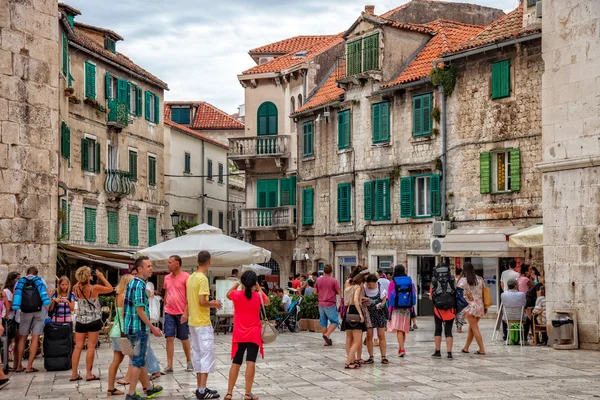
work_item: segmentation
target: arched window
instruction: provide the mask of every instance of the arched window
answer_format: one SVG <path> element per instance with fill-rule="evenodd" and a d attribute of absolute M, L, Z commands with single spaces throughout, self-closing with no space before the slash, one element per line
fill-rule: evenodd
<path fill-rule="evenodd" d="M 263 102 L 259 107 L 257 113 L 257 128 L 258 136 L 269 135 L 278 135 L 278 122 L 277 107 L 271 102 Z"/>
<path fill-rule="evenodd" d="M 290 100 L 291 104 L 291 112 L 292 114 L 295 110 L 295 98 L 292 96 Z"/>
<path fill-rule="evenodd" d="M 301 107 L 303 105 L 302 100 L 302 96 L 300 93 L 298 96 L 298 107 Z"/>

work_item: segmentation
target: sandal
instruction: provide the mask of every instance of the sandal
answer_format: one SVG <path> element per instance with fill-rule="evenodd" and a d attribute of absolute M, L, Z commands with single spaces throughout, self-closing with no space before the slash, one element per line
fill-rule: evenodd
<path fill-rule="evenodd" d="M 156 379 L 161 377 L 160 371 L 159 373 L 155 374 L 149 376 L 149 380 L 152 381 Z"/>
<path fill-rule="evenodd" d="M 461 350 L 462 353 L 466 353 L 466 354 L 470 353 L 468 350 L 462 349 Z"/>
<path fill-rule="evenodd" d="M 355 363 L 358 363 L 360 365 L 367 363 L 362 359 L 357 359 L 359 360 L 355 360 Z"/>
<path fill-rule="evenodd" d="M 381 364 L 390 364 L 389 360 L 388 359 L 384 357 L 381 362 L 383 363 Z"/>
<path fill-rule="evenodd" d="M 23 368 L 19 368 L 21 369 L 15 369 L 14 372 L 17 373 L 21 373 L 25 371 L 25 369 Z"/>
<path fill-rule="evenodd" d="M 101 379 L 97 376 L 93 375 L 92 378 L 88 379 L 86 377 L 86 382 L 94 381 L 98 381 Z"/>
<path fill-rule="evenodd" d="M 113 388 L 115 389 L 108 389 L 107 392 L 107 396 L 117 396 L 124 395 L 125 393 L 121 391 L 117 390 L 119 389 Z"/>
<path fill-rule="evenodd" d="M 129 385 L 129 381 L 128 383 L 127 381 L 123 379 L 120 379 L 116 382 L 120 385 Z"/>
<path fill-rule="evenodd" d="M 374 364 L 374 359 L 371 355 L 368 360 L 364 361 L 363 364 Z"/>
<path fill-rule="evenodd" d="M 35 368 L 30 369 L 32 370 L 27 370 L 26 368 L 25 372 L 28 373 L 34 373 L 39 372 L 39 370 Z"/>
<path fill-rule="evenodd" d="M 84 379 L 81 377 L 82 376 L 78 374 L 77 377 L 73 378 L 70 379 L 70 382 L 73 382 L 78 381 Z"/>
<path fill-rule="evenodd" d="M 225 395 L 224 400 L 232 400 L 232 395 L 233 394 L 229 393 Z"/>
<path fill-rule="evenodd" d="M 486 355 L 485 351 L 484 353 L 483 353 L 478 350 L 479 351 L 477 351 L 473 354 L 480 355 Z"/>
<path fill-rule="evenodd" d="M 360 368 L 360 365 L 357 364 L 353 362 L 354 363 L 346 364 L 345 365 L 345 369 L 355 369 Z"/>
<path fill-rule="evenodd" d="M 244 400 L 258 400 L 259 398 L 259 397 L 254 395 L 251 393 L 249 394 L 245 394 L 244 396 Z"/>

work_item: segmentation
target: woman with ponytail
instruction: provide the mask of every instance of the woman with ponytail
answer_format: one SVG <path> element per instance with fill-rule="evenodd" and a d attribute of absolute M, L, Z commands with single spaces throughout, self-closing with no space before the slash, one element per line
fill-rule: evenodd
<path fill-rule="evenodd" d="M 263 344 L 261 336 L 262 328 L 260 317 L 261 307 L 261 300 L 266 305 L 270 304 L 269 298 L 264 294 L 258 282 L 256 273 L 252 271 L 246 271 L 238 282 L 227 292 L 227 298 L 233 302 L 234 308 L 234 321 L 232 339 L 232 365 L 229 373 L 228 390 L 224 400 L 231 400 L 234 387 L 237 380 L 244 355 L 246 351 L 245 395 L 244 400 L 259 399 L 251 393 L 255 374 L 255 365 L 258 353 L 264 358 Z M 244 290 L 237 290 L 241 284 Z"/>

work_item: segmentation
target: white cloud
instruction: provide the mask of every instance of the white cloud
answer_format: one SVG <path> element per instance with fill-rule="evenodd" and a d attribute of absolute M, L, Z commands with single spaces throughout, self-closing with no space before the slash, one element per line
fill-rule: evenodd
<path fill-rule="evenodd" d="M 118 43 L 118 50 L 147 70 L 169 84 L 170 90 L 166 95 L 166 100 L 204 100 L 230 113 L 235 112 L 239 104 L 243 103 L 243 91 L 236 77 L 239 73 L 255 64 L 246 52 L 252 48 L 297 35 L 334 34 L 346 30 L 358 17 L 366 4 L 374 4 L 378 14 L 403 4 L 408 0 L 345 0 L 306 0 L 302 1 L 250 0 L 228 0 L 224 2 L 210 1 L 172 0 L 168 3 L 160 0 L 105 0 L 101 2 L 91 2 L 84 0 L 72 0 L 67 3 L 83 12 L 76 19 L 82 22 L 111 29 L 123 36 L 126 41 Z M 508 12 L 517 6 L 519 0 L 467 0 L 472 3 L 500 8 Z"/>

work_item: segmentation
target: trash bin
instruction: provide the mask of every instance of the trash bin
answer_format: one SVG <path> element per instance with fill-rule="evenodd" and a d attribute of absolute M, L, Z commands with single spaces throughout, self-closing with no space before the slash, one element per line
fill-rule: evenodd
<path fill-rule="evenodd" d="M 554 339 L 559 343 L 573 343 L 573 320 L 567 316 L 563 316 L 552 320 L 552 324 L 554 328 Z"/>

